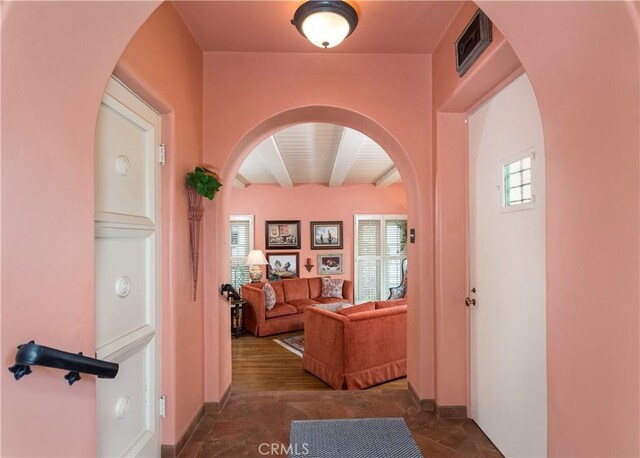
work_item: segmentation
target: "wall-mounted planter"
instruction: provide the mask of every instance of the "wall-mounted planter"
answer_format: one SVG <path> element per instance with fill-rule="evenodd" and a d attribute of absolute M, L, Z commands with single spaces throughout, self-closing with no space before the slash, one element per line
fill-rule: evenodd
<path fill-rule="evenodd" d="M 204 211 L 202 197 L 194 188 L 188 187 L 189 211 L 190 238 L 191 246 L 191 263 L 192 271 L 193 293 L 193 300 L 196 300 L 199 261 L 199 239 L 201 222 Z"/>
<path fill-rule="evenodd" d="M 199 244 L 201 222 L 204 211 L 202 198 L 205 197 L 212 200 L 219 189 L 222 185 L 216 175 L 209 170 L 202 167 L 196 167 L 193 172 L 186 174 L 186 180 L 189 203 L 189 219 L 190 231 L 191 253 L 192 280 L 193 288 L 193 299 L 195 302 L 197 295 L 198 268 L 199 266 Z"/>

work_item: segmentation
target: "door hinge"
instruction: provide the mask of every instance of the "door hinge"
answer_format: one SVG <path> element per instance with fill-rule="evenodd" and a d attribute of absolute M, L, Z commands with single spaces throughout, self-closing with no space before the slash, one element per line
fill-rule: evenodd
<path fill-rule="evenodd" d="M 166 163 L 166 148 L 164 143 L 161 143 L 159 147 L 159 162 L 161 165 L 165 165 Z"/>
<path fill-rule="evenodd" d="M 165 418 L 166 414 L 166 397 L 167 396 L 163 395 L 160 397 L 159 404 L 159 411 L 160 417 Z"/>

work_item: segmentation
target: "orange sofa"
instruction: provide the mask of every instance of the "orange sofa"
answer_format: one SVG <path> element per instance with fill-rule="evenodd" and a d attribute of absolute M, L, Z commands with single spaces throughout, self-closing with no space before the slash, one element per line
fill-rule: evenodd
<path fill-rule="evenodd" d="M 345 280 L 343 285 L 342 298 L 320 298 L 322 289 L 322 277 L 291 279 L 271 283 L 274 289 L 276 297 L 276 306 L 267 312 L 263 290 L 265 283 L 246 284 L 241 287 L 242 298 L 248 301 L 245 307 L 245 328 L 257 336 L 266 336 L 274 334 L 299 330 L 303 329 L 304 323 L 303 311 L 309 306 L 317 304 L 346 303 L 353 303 L 354 294 L 352 281 Z"/>
<path fill-rule="evenodd" d="M 401 377 L 406 376 L 407 340 L 407 304 L 406 299 L 364 303 L 332 312 L 315 308 L 307 308 L 304 312 L 305 343 L 304 344 L 303 367 L 335 389 L 362 389 Z"/>

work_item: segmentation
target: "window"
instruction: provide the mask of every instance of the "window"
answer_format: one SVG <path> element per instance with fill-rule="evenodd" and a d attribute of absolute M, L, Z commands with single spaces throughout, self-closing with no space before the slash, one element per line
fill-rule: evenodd
<path fill-rule="evenodd" d="M 355 215 L 355 222 L 355 299 L 356 303 L 388 298 L 389 288 L 400 284 L 402 277 L 402 261 L 407 255 L 407 222 L 406 215 Z"/>
<path fill-rule="evenodd" d="M 246 266 L 245 261 L 254 244 L 253 229 L 253 215 L 232 215 L 230 219 L 230 283 L 237 289 L 243 284 L 249 282 L 249 270 L 250 266 Z"/>
<path fill-rule="evenodd" d="M 514 161 L 504 164 L 502 173 L 504 189 L 503 202 L 504 207 L 520 206 L 524 204 L 532 203 L 534 198 L 532 192 L 532 166 L 533 156 L 527 156 Z"/>

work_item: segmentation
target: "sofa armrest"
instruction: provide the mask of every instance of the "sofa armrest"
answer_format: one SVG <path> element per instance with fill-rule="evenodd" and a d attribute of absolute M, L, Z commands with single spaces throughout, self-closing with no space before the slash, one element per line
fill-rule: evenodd
<path fill-rule="evenodd" d="M 348 320 L 346 317 L 332 312 L 312 307 L 306 307 L 304 311 L 305 346 L 304 355 L 312 357 L 320 361 L 335 371 L 343 374 L 344 366 L 344 327 Z"/>
<path fill-rule="evenodd" d="M 344 316 L 349 316 L 353 314 L 358 313 L 375 310 L 375 302 L 366 302 L 361 304 L 344 307 L 337 310 L 336 313 L 340 314 Z"/>
<path fill-rule="evenodd" d="M 264 324 L 266 319 L 266 308 L 264 294 L 262 289 L 249 285 L 242 285 L 241 291 L 242 298 L 247 301 L 245 309 L 245 316 L 244 316 L 246 328 L 255 335 L 257 335 L 259 326 Z"/>
<path fill-rule="evenodd" d="M 343 287 L 343 292 L 342 294 L 344 299 L 348 301 L 351 304 L 355 303 L 354 302 L 354 285 L 353 281 L 348 280 L 344 280 Z"/>
<path fill-rule="evenodd" d="M 345 373 L 349 374 L 358 371 L 376 367 L 396 361 L 405 360 L 407 356 L 407 306 L 402 306 L 395 307 L 353 314 L 348 317 L 349 322 L 345 326 Z"/>

